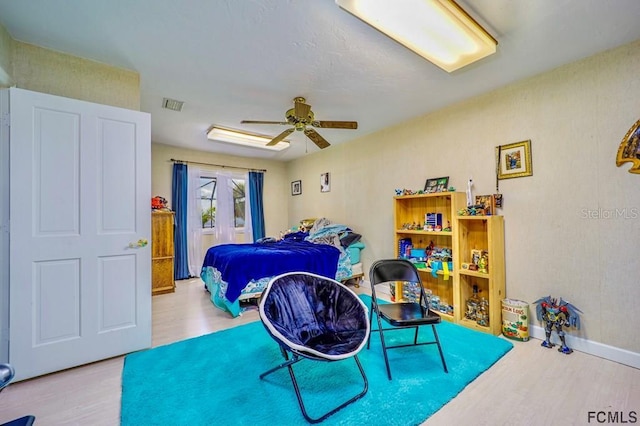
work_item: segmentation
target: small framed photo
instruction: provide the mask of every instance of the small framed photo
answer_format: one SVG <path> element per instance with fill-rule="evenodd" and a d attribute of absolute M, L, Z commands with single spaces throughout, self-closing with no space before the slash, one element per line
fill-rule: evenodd
<path fill-rule="evenodd" d="M 301 195 L 302 191 L 302 187 L 301 180 L 291 181 L 291 192 L 292 196 L 299 195 Z"/>
<path fill-rule="evenodd" d="M 504 179 L 528 176 L 532 176 L 532 173 L 531 140 L 524 141 L 496 147 L 496 151 L 498 179 Z"/>
<path fill-rule="evenodd" d="M 448 187 L 448 183 L 449 177 L 441 177 L 435 178 L 427 179 L 424 190 L 425 193 L 429 193 L 446 192 Z"/>
<path fill-rule="evenodd" d="M 321 192 L 330 192 L 330 176 L 329 171 L 325 173 L 321 174 L 320 186 Z"/>
<path fill-rule="evenodd" d="M 479 195 L 475 197 L 475 205 L 481 205 L 484 210 L 484 215 L 494 215 L 496 206 L 495 204 L 495 200 L 493 195 Z"/>

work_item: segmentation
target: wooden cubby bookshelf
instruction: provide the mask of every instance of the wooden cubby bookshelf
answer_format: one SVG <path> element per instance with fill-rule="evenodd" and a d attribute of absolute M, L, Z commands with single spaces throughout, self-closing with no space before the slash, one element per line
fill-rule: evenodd
<path fill-rule="evenodd" d="M 402 238 L 411 238 L 413 248 L 425 248 L 432 240 L 436 247 L 448 247 L 452 250 L 453 268 L 448 275 L 439 270 L 435 278 L 429 268 L 418 268 L 424 286 L 441 299 L 441 303 L 453 306 L 453 314 L 438 312 L 443 319 L 481 331 L 496 334 L 501 333 L 501 301 L 505 296 L 504 231 L 504 221 L 502 216 L 459 216 L 458 211 L 466 206 L 466 195 L 460 191 L 394 197 L 394 237 L 396 257 L 400 257 L 399 243 Z M 465 318 L 466 302 L 473 292 L 473 285 L 478 285 L 479 297 L 489 300 L 489 326 L 484 326 Z M 428 231 L 402 228 L 406 224 L 423 224 L 426 213 L 441 213 L 443 228 L 451 227 L 451 231 Z M 487 273 L 463 269 L 461 265 L 472 263 L 471 254 L 473 249 L 487 253 L 488 262 Z M 402 286 L 398 283 L 395 290 L 396 295 L 402 295 Z"/>
<path fill-rule="evenodd" d="M 456 217 L 458 209 L 464 207 L 466 198 L 465 194 L 461 192 L 443 192 L 439 193 L 398 196 L 394 198 L 395 255 L 400 258 L 399 243 L 402 238 L 411 238 L 413 248 L 424 248 L 433 242 L 436 247 L 446 247 L 451 248 L 454 258 L 457 251 L 457 241 L 454 237 L 456 233 Z M 444 320 L 455 322 L 456 308 L 456 287 L 455 268 L 447 274 L 440 270 L 434 278 L 430 268 L 418 268 L 424 286 L 438 296 L 442 304 L 450 305 L 454 307 L 453 315 L 442 312 L 438 312 Z M 404 224 L 415 224 L 424 225 L 425 213 L 438 213 L 442 215 L 442 229 L 451 228 L 451 231 L 431 231 L 403 229 Z M 397 283 L 396 288 L 396 294 L 401 294 L 401 284 Z"/>
<path fill-rule="evenodd" d="M 459 254 L 454 260 L 454 268 L 456 272 L 460 298 L 459 302 L 462 309 L 458 310 L 456 321 L 461 324 L 482 331 L 487 331 L 496 335 L 501 333 L 501 302 L 505 297 L 504 229 L 504 218 L 500 216 L 458 216 L 457 221 L 457 234 Z M 479 297 L 485 297 L 489 302 L 489 327 L 479 325 L 475 322 L 465 318 L 465 310 L 466 300 L 473 295 L 473 285 L 478 285 Z M 478 250 L 488 253 L 488 264 L 486 273 L 461 268 L 464 263 L 471 263 L 472 250 Z"/>

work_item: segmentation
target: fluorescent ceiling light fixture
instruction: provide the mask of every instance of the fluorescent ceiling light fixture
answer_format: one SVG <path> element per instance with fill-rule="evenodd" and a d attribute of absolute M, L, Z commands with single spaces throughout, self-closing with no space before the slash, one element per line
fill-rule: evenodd
<path fill-rule="evenodd" d="M 452 0 L 335 0 L 337 5 L 446 71 L 451 72 L 492 54 L 496 52 L 497 41 L 456 3 Z"/>
<path fill-rule="evenodd" d="M 212 126 L 207 133 L 208 140 L 211 140 L 237 144 L 251 147 L 277 151 L 280 151 L 289 147 L 289 141 L 281 141 L 272 146 L 265 146 L 274 138 L 272 137 L 244 131 L 216 126 Z"/>

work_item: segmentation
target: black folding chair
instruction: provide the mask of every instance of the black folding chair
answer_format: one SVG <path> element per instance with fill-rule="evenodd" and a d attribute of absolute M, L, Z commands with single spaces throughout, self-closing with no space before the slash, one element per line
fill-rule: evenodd
<path fill-rule="evenodd" d="M 277 276 L 269 282 L 260 299 L 259 308 L 260 317 L 269 334 L 279 344 L 285 362 L 260 375 L 260 379 L 282 368 L 287 367 L 303 417 L 310 423 L 318 423 L 364 396 L 368 389 L 368 381 L 357 354 L 364 346 L 369 335 L 370 325 L 367 315 L 367 307 L 352 290 L 337 281 L 314 274 L 302 272 L 294 272 Z M 354 358 L 363 380 L 363 388 L 361 392 L 317 418 L 313 418 L 308 415 L 292 365 L 304 359 L 319 361 L 338 361 L 353 357 Z M 327 377 L 327 380 L 334 380 L 339 383 L 340 377 Z"/>
<path fill-rule="evenodd" d="M 386 259 L 373 262 L 369 273 L 372 295 L 372 308 L 369 314 L 369 319 L 371 326 L 371 332 L 378 332 L 380 335 L 388 378 L 392 379 L 388 357 L 387 350 L 417 345 L 437 345 L 445 372 L 449 373 L 447 367 L 437 332 L 436 327 L 441 321 L 441 317 L 429 309 L 427 297 L 418 272 L 414 264 L 404 259 Z M 420 292 L 419 300 L 415 302 L 378 303 L 375 288 L 379 285 L 387 285 L 394 282 L 401 282 L 417 284 Z M 412 343 L 387 346 L 384 335 L 386 332 L 415 327 L 414 339 Z M 425 325 L 431 325 L 435 341 L 418 342 L 418 335 L 419 327 Z M 372 326 L 374 312 L 377 320 L 378 328 L 374 330 Z M 370 335 L 366 346 L 370 349 Z M 384 329 L 382 321 L 389 325 Z"/>

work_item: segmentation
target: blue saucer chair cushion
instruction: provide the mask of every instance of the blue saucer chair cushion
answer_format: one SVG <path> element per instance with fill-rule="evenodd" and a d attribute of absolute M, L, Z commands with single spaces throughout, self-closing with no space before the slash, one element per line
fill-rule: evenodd
<path fill-rule="evenodd" d="M 260 304 L 260 315 L 263 323 L 274 339 L 292 351 L 306 357 L 331 361 L 348 358 L 358 353 L 365 345 L 369 332 L 368 308 L 352 290 L 337 281 L 311 273 L 292 272 L 280 275 L 272 279 L 263 293 Z"/>

